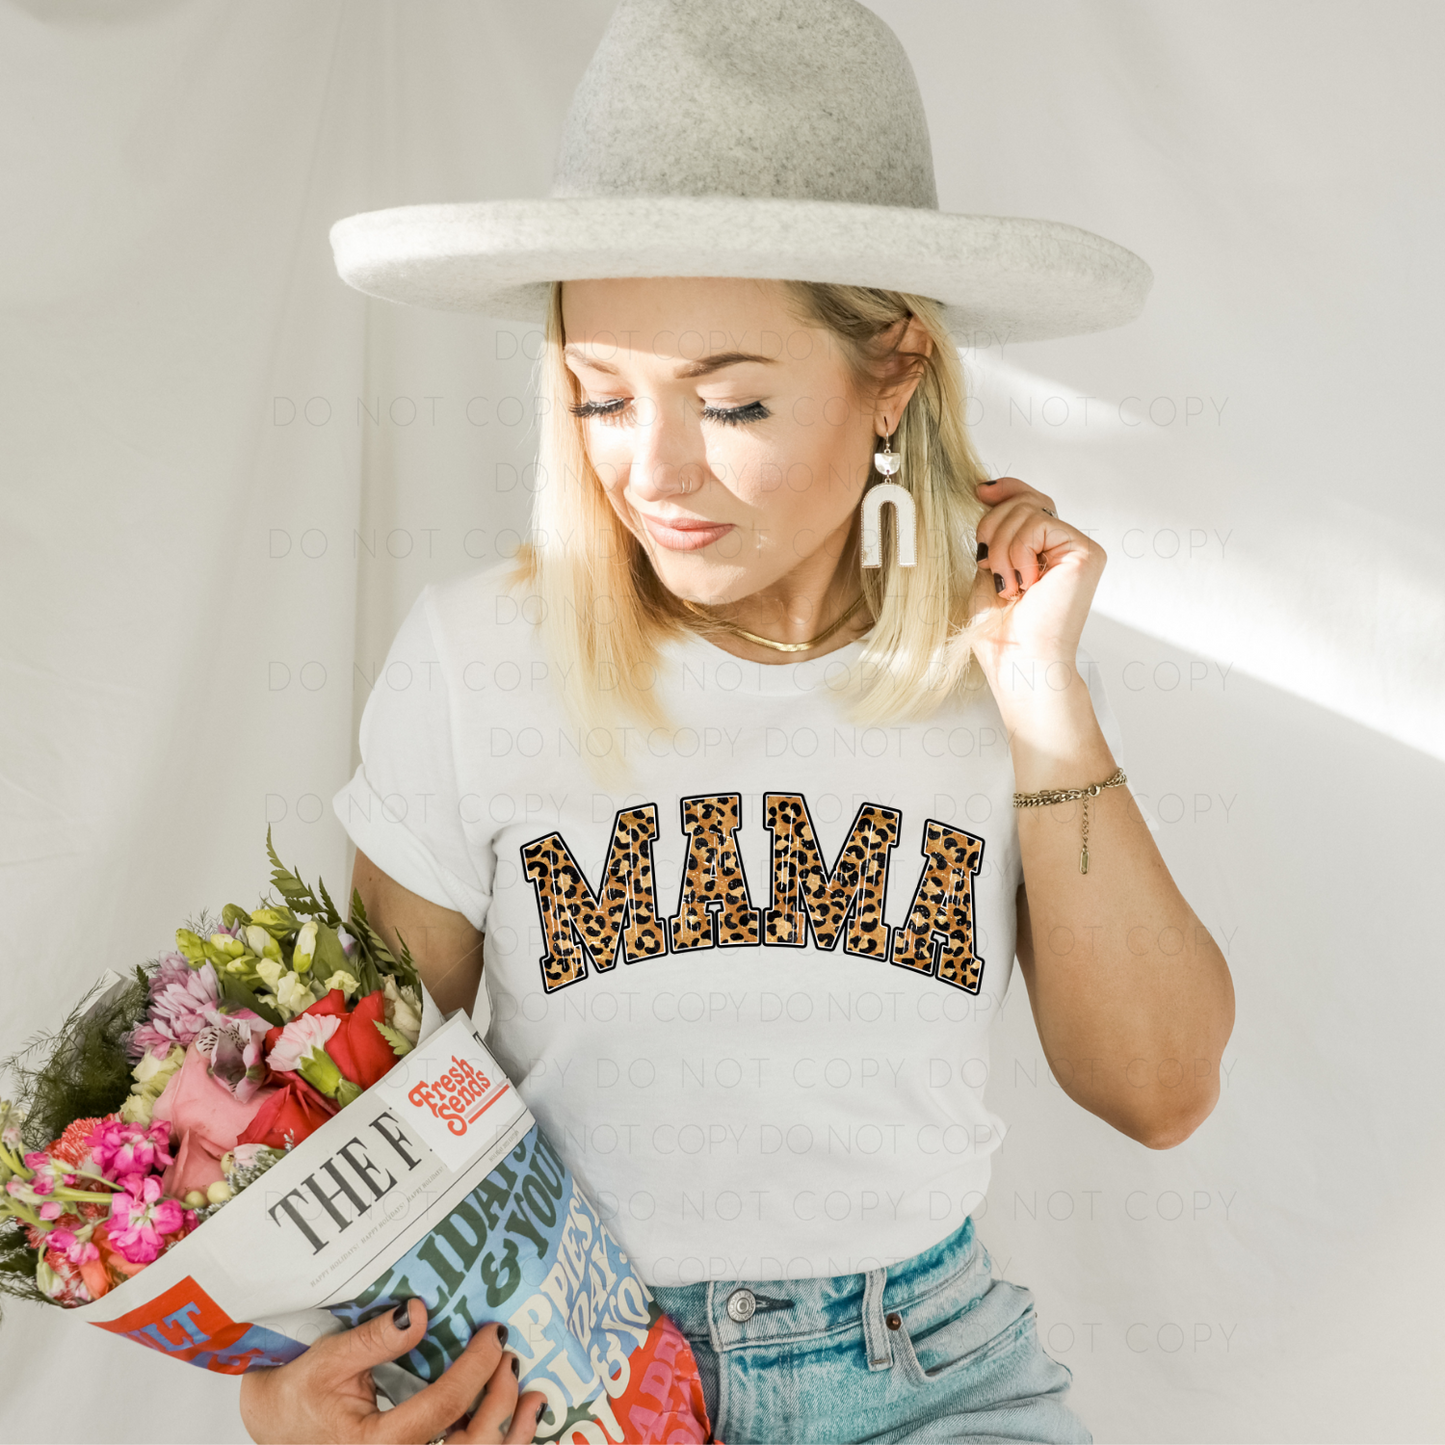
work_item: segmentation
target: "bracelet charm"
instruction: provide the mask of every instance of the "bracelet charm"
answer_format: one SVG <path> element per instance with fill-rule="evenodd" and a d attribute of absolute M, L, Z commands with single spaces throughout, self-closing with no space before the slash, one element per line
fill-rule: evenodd
<path fill-rule="evenodd" d="M 1087 875 L 1089 862 L 1088 837 L 1089 824 L 1088 805 L 1090 799 L 1098 796 L 1103 789 L 1122 785 L 1128 780 L 1122 768 L 1117 770 L 1104 781 L 1081 788 L 1043 790 L 1032 793 L 1014 792 L 1013 803 L 1014 808 L 1050 806 L 1059 803 L 1082 800 L 1083 806 L 1081 851 L 1079 861 L 1079 872 Z"/>

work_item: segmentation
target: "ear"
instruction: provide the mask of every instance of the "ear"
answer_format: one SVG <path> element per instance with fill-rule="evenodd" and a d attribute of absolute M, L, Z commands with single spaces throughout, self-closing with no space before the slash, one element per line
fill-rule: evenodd
<path fill-rule="evenodd" d="M 889 351 L 883 366 L 883 378 L 874 404 L 874 428 L 877 435 L 889 436 L 897 429 L 898 421 L 922 378 L 925 359 L 933 353 L 933 342 L 919 318 L 911 315 L 895 323 L 886 334 Z"/>

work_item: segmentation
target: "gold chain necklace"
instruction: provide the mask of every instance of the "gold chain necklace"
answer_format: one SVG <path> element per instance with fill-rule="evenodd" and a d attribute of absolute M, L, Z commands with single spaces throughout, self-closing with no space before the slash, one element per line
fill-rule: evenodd
<path fill-rule="evenodd" d="M 790 643 L 781 642 L 752 633 L 725 619 L 716 617 L 688 599 L 681 599 L 685 608 L 696 616 L 740 639 L 771 650 L 786 653 L 797 653 L 812 649 L 835 634 L 859 610 L 865 599 L 861 592 L 852 605 L 828 627 L 814 637 L 804 642 Z"/>

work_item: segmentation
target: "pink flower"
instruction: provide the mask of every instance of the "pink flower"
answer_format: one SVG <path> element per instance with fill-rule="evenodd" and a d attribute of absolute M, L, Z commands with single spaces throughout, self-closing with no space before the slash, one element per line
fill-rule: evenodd
<path fill-rule="evenodd" d="M 161 1180 L 153 1175 L 142 1179 L 133 1175 L 125 1180 L 125 1190 L 112 1197 L 110 1221 L 106 1233 L 112 1247 L 123 1259 L 133 1264 L 147 1264 L 154 1261 L 166 1246 L 166 1236 L 184 1233 L 195 1226 L 195 1215 L 175 1199 L 163 1198 Z"/>
<path fill-rule="evenodd" d="M 167 1082 L 152 1111 L 152 1126 L 168 1127 L 176 1141 L 175 1156 L 162 1181 L 166 1192 L 180 1198 L 193 1189 L 203 1190 L 224 1177 L 219 1163 L 224 1154 L 234 1148 L 265 1100 L 275 1090 L 263 1087 L 241 1089 L 248 1076 L 243 1072 L 235 1087 L 220 1072 L 213 1072 L 212 1058 L 202 1051 L 204 1036 L 189 1047 L 182 1065 Z"/>
<path fill-rule="evenodd" d="M 213 965 L 209 961 L 194 969 L 181 954 L 173 952 L 164 956 L 149 983 L 149 1018 L 127 1036 L 128 1053 L 135 1059 L 148 1050 L 157 1057 L 164 1057 L 174 1045 L 188 1046 L 206 1025 L 208 1011 L 216 1007 L 220 998 L 219 982 Z"/>
<path fill-rule="evenodd" d="M 278 1072 L 295 1072 L 299 1070 L 301 1062 L 313 1049 L 324 1053 L 327 1043 L 340 1025 L 340 1019 L 335 1015 L 321 1015 L 306 1012 L 287 1023 L 268 1056 L 269 1067 Z"/>
<path fill-rule="evenodd" d="M 147 1126 L 108 1120 L 93 1133 L 90 1142 L 95 1163 L 105 1177 L 126 1182 L 129 1176 L 153 1174 L 174 1162 L 169 1151 L 170 1125 L 164 1121 Z"/>
<path fill-rule="evenodd" d="M 57 1163 L 47 1151 L 32 1151 L 24 1154 L 24 1163 L 34 1173 L 28 1187 L 35 1195 L 48 1196 L 59 1186 L 73 1187 L 77 1181 L 74 1172 L 67 1172 L 63 1163 Z"/>
<path fill-rule="evenodd" d="M 46 1238 L 46 1245 L 49 1250 L 59 1251 L 71 1264 L 78 1265 L 97 1259 L 99 1255 L 99 1248 L 87 1238 L 83 1240 L 73 1231 L 63 1228 L 58 1228 L 49 1232 Z"/>

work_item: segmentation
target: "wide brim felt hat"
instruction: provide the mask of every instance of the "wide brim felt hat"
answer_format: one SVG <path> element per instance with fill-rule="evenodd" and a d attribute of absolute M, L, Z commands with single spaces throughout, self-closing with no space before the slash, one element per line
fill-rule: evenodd
<path fill-rule="evenodd" d="M 621 277 L 749 277 L 861 285 L 933 298 L 956 339 L 967 346 L 1048 339 L 1108 329 L 1139 315 L 1153 277 L 1143 260 L 1115 242 L 1060 221 L 941 212 L 937 205 L 931 142 L 915 77 L 899 40 L 876 15 L 853 0 L 621 0 L 571 102 L 548 198 L 407 206 L 353 215 L 333 225 L 331 239 L 339 276 L 366 294 L 397 302 L 541 323 L 552 282 Z"/>

